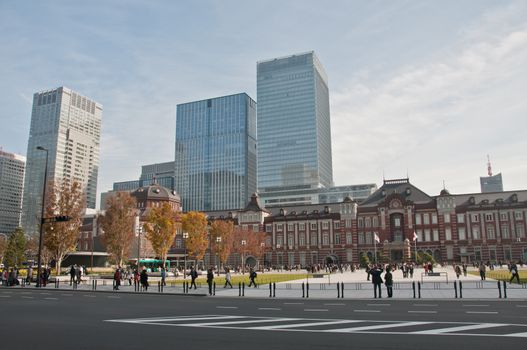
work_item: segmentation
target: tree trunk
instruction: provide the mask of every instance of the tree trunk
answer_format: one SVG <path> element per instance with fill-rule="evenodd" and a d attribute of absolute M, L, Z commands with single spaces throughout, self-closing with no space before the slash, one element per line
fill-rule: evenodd
<path fill-rule="evenodd" d="M 59 275 L 60 277 L 61 265 L 63 259 L 62 257 L 58 257 L 56 260 L 56 274 L 57 278 Z"/>

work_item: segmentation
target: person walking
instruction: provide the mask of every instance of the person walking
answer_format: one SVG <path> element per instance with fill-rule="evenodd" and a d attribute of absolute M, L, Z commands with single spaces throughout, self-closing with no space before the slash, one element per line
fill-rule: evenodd
<path fill-rule="evenodd" d="M 479 267 L 479 271 L 481 279 L 482 280 L 486 280 L 486 268 L 485 264 L 481 263 L 480 263 Z"/>
<path fill-rule="evenodd" d="M 140 282 L 142 287 L 146 292 L 148 289 L 149 284 L 148 281 L 148 275 L 146 269 L 143 269 L 140 275 Z"/>
<path fill-rule="evenodd" d="M 224 288 L 228 287 L 226 286 L 229 285 L 231 289 L 232 288 L 233 288 L 231 281 L 231 276 L 230 269 L 226 269 L 225 279 L 225 283 Z"/>
<path fill-rule="evenodd" d="M 457 278 L 458 280 L 461 274 L 461 269 L 459 265 L 456 265 L 455 267 L 455 271 Z"/>
<path fill-rule="evenodd" d="M 383 282 L 381 275 L 383 271 L 379 266 L 374 266 L 370 271 L 372 283 L 374 287 L 374 298 L 377 298 L 377 290 L 378 292 L 378 298 L 382 298 L 381 285 Z"/>
<path fill-rule="evenodd" d="M 71 265 L 69 273 L 70 273 L 70 286 L 74 283 L 75 283 L 76 272 L 75 269 L 75 265 Z"/>
<path fill-rule="evenodd" d="M 213 285 L 214 275 L 212 267 L 209 267 L 208 271 L 207 269 L 207 282 L 209 290 L 209 296 L 212 296 L 212 289 Z"/>
<path fill-rule="evenodd" d="M 465 263 L 462 264 L 462 269 L 464 277 L 467 277 L 467 264 Z"/>
<path fill-rule="evenodd" d="M 255 272 L 253 268 L 252 269 L 251 267 L 249 276 L 250 282 L 248 286 L 249 287 L 254 286 L 255 289 L 257 286 L 255 280 L 257 276 L 256 270 Z"/>
<path fill-rule="evenodd" d="M 113 290 L 119 290 L 120 282 L 121 284 L 121 272 L 120 268 L 117 268 L 114 274 L 114 283 Z"/>
<path fill-rule="evenodd" d="M 197 287 L 195 281 L 198 276 L 196 269 L 193 267 L 191 267 L 191 272 L 190 270 L 189 274 L 191 278 L 191 283 L 189 289 L 191 289 L 193 285 L 195 290 Z"/>
<path fill-rule="evenodd" d="M 27 270 L 26 283 L 26 285 L 30 285 L 31 283 L 32 278 L 33 270 L 31 266 L 29 266 Z"/>
<path fill-rule="evenodd" d="M 516 278 L 518 284 L 520 284 L 519 274 L 517 266 L 515 263 L 511 263 L 510 267 L 511 277 L 509 283 L 511 284 L 513 280 L 514 279 Z"/>
<path fill-rule="evenodd" d="M 393 294 L 393 276 L 391 272 L 391 268 L 389 266 L 387 269 L 384 277 L 385 281 L 385 285 L 387 289 L 388 298 L 392 298 Z"/>
<path fill-rule="evenodd" d="M 161 269 L 161 284 L 162 286 L 166 286 L 166 270 L 163 266 Z"/>

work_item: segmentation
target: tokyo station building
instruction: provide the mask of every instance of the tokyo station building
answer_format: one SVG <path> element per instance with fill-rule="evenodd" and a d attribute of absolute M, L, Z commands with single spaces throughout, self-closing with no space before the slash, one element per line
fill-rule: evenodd
<path fill-rule="evenodd" d="M 527 261 L 526 219 L 527 215 L 527 190 L 452 195 L 444 188 L 438 196 L 430 196 L 416 187 L 407 179 L 385 180 L 380 188 L 364 201 L 358 203 L 348 198 L 339 203 L 263 208 L 257 195 L 253 195 L 247 207 L 239 211 L 205 213 L 211 218 L 231 218 L 245 229 L 266 232 L 264 264 L 268 266 L 288 266 L 333 263 L 358 264 L 362 253 L 373 259 L 375 249 L 387 261 L 398 262 L 411 260 L 415 249 L 421 253 L 425 252 L 433 256 L 436 261 L 441 263 L 491 261 Z M 250 264 L 258 258 L 247 255 L 245 263 Z M 374 243 L 375 235 L 379 236 L 379 243 Z M 417 238 L 414 242 L 414 232 Z"/>

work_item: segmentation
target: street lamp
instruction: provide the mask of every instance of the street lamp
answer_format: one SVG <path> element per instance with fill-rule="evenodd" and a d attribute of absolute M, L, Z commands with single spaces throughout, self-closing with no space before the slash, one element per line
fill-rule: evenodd
<path fill-rule="evenodd" d="M 184 254 L 184 279 L 186 279 L 186 272 L 187 258 L 187 254 L 186 241 L 188 238 L 188 232 L 183 232 L 182 235 L 184 242 L 184 247 L 185 251 Z"/>
<path fill-rule="evenodd" d="M 219 277 L 220 273 L 220 268 L 221 262 L 220 257 L 219 246 L 222 240 L 222 238 L 218 236 L 216 239 L 216 248 L 218 257 L 217 266 L 217 274 Z"/>
<path fill-rule="evenodd" d="M 245 247 L 247 243 L 246 240 L 241 240 L 242 252 L 242 274 L 244 274 L 245 270 Z"/>
<path fill-rule="evenodd" d="M 40 278 L 41 272 L 41 258 L 43 243 L 43 232 L 44 220 L 45 204 L 46 192 L 47 174 L 48 162 L 49 150 L 41 146 L 37 146 L 36 149 L 42 151 L 46 151 L 46 157 L 44 174 L 43 191 L 42 199 L 41 214 L 40 221 L 39 244 L 38 252 L 37 273 L 37 281 L 36 286 L 37 288 L 41 287 L 41 282 Z M 60 266 L 56 268 L 60 269 Z"/>
<path fill-rule="evenodd" d="M 140 253 L 141 247 L 141 239 L 142 229 L 143 229 L 140 223 L 140 217 L 138 216 L 136 216 L 137 231 L 138 241 L 137 261 L 137 271 L 139 274 L 140 270 L 140 259 L 141 251 Z"/>
<path fill-rule="evenodd" d="M 260 265 L 265 265 L 264 261 L 265 259 L 264 254 L 265 256 L 265 243 L 263 242 L 260 243 L 261 250 L 261 252 L 260 250 L 262 264 Z M 265 267 L 266 266 L 260 266 L 260 269 L 262 272 Z"/>

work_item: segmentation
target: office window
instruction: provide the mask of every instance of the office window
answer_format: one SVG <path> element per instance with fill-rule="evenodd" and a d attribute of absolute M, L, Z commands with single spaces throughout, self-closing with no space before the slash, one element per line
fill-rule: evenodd
<path fill-rule="evenodd" d="M 508 225 L 502 225 L 501 228 L 501 237 L 505 239 L 509 239 L 510 238 L 510 234 L 509 227 Z"/>
<path fill-rule="evenodd" d="M 259 225 L 253 225 L 252 229 L 254 233 L 255 232 L 259 232 Z"/>
<path fill-rule="evenodd" d="M 293 238 L 293 234 L 288 234 L 288 246 L 291 247 L 293 246 L 294 242 Z"/>
<path fill-rule="evenodd" d="M 423 216 L 423 223 L 426 225 L 430 224 L 430 218 L 428 213 L 424 213 Z"/>
<path fill-rule="evenodd" d="M 486 215 L 485 213 L 485 219 L 487 222 L 492 221 L 493 221 L 493 214 L 491 214 L 487 213 Z"/>
<path fill-rule="evenodd" d="M 365 218 L 365 227 L 371 227 L 371 222 L 369 217 Z"/>
<path fill-rule="evenodd" d="M 365 237 L 364 233 L 358 233 L 358 244 L 361 245 L 365 244 Z"/>
<path fill-rule="evenodd" d="M 304 231 L 305 229 L 305 223 L 299 223 L 299 230 Z"/>
<path fill-rule="evenodd" d="M 500 213 L 500 220 L 503 221 L 508 221 L 508 214 L 506 213 Z"/>
<path fill-rule="evenodd" d="M 435 241 L 439 241 L 439 233 L 438 229 L 433 229 L 433 240 Z"/>
<path fill-rule="evenodd" d="M 457 214 L 457 222 L 459 223 L 463 223 L 465 222 L 465 218 L 464 214 Z"/>
<path fill-rule="evenodd" d="M 358 220 L 358 227 L 361 228 L 363 227 L 363 220 L 364 219 L 360 218 Z"/>
<path fill-rule="evenodd" d="M 472 214 L 472 222 L 479 222 L 479 214 Z"/>
<path fill-rule="evenodd" d="M 347 232 L 346 235 L 346 244 L 351 245 L 352 243 L 352 236 L 351 232 Z"/>
<path fill-rule="evenodd" d="M 431 241 L 431 234 L 430 229 L 425 229 L 424 232 L 424 241 Z"/>
<path fill-rule="evenodd" d="M 340 233 L 335 233 L 334 236 L 335 234 L 334 239 L 334 243 L 336 244 L 340 244 L 341 242 L 340 237 Z"/>
<path fill-rule="evenodd" d="M 334 224 L 334 229 L 340 229 L 340 223 L 339 221 L 335 221 Z"/>
<path fill-rule="evenodd" d="M 488 226 L 487 225 L 486 230 L 487 239 L 491 240 L 496 239 L 496 236 L 495 231 L 493 226 Z"/>
<path fill-rule="evenodd" d="M 437 224 L 438 222 L 437 216 L 436 214 L 432 214 L 432 224 Z"/>
<path fill-rule="evenodd" d="M 372 223 L 373 225 L 373 227 L 377 227 L 379 226 L 378 222 L 378 218 L 377 217 L 373 217 Z"/>
<path fill-rule="evenodd" d="M 317 235 L 316 233 L 312 233 L 311 235 L 310 244 L 312 245 L 316 245 L 318 244 Z"/>
<path fill-rule="evenodd" d="M 272 225 L 268 225 L 270 224 L 266 225 L 266 232 L 271 233 L 272 231 Z"/>
<path fill-rule="evenodd" d="M 325 230 L 329 229 L 329 223 L 327 222 L 322 222 L 322 229 L 326 229 Z"/>
<path fill-rule="evenodd" d="M 478 226 L 474 226 L 472 229 L 472 238 L 477 240 L 481 239 L 480 228 Z"/>
<path fill-rule="evenodd" d="M 311 230 L 316 230 L 317 228 L 317 224 L 315 223 L 311 223 L 310 228 L 311 226 Z"/>
<path fill-rule="evenodd" d="M 288 231 L 294 231 L 294 224 L 290 223 L 288 223 L 287 226 Z"/>
<path fill-rule="evenodd" d="M 421 214 L 415 214 L 415 224 L 417 225 L 421 225 Z"/>
<path fill-rule="evenodd" d="M 450 214 L 444 214 L 444 222 L 446 223 L 450 223 Z"/>
<path fill-rule="evenodd" d="M 424 238 L 423 233 L 424 232 L 420 229 L 419 229 L 415 231 L 417 232 L 416 233 L 418 237 L 417 240 L 420 242 L 422 242 Z"/>
<path fill-rule="evenodd" d="M 452 233 L 451 228 L 447 227 L 446 229 L 445 227 L 445 239 L 448 241 L 452 240 Z"/>
<path fill-rule="evenodd" d="M 299 245 L 301 246 L 305 246 L 305 235 L 304 233 L 300 233 L 299 236 Z"/>
<path fill-rule="evenodd" d="M 521 211 L 518 211 L 514 213 L 515 219 L 517 220 L 521 220 L 523 219 L 523 215 Z"/>
<path fill-rule="evenodd" d="M 525 237 L 525 232 L 524 228 L 522 224 L 517 224 L 516 227 L 516 237 L 521 238 Z"/>

